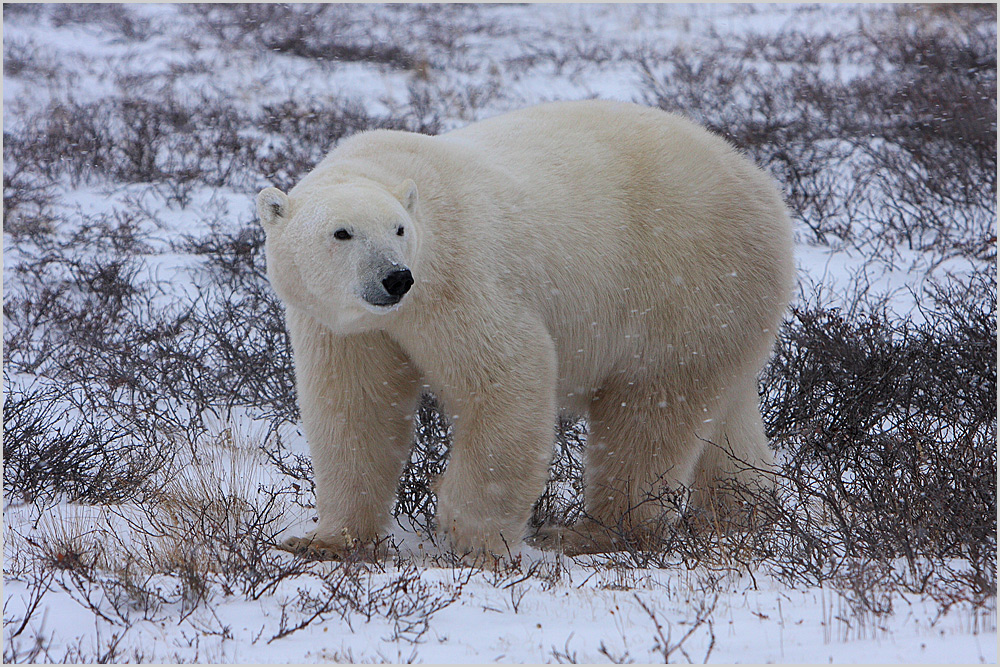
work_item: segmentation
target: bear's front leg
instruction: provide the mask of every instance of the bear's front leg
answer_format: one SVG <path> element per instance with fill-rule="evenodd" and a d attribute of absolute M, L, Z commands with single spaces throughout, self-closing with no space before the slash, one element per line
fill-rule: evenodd
<path fill-rule="evenodd" d="M 438 532 L 443 534 L 458 555 L 474 560 L 484 556 L 504 557 L 518 554 L 532 507 L 543 491 L 553 451 L 556 417 L 556 362 L 554 346 L 547 333 L 521 329 L 522 338 L 514 346 L 509 339 L 499 350 L 483 350 L 463 368 L 465 374 L 453 377 L 452 385 L 445 393 L 445 404 L 454 418 L 454 439 L 448 467 L 438 487 Z"/>
<path fill-rule="evenodd" d="M 281 544 L 282 548 L 308 557 L 331 559 L 356 549 L 366 549 L 377 539 L 385 525 L 412 438 L 412 418 L 419 392 L 420 378 L 412 363 L 393 340 L 381 332 L 336 336 L 303 313 L 289 307 L 286 315 L 293 346 L 297 391 L 303 425 L 312 456 L 318 518 L 316 529 L 303 537 L 291 537 Z"/>

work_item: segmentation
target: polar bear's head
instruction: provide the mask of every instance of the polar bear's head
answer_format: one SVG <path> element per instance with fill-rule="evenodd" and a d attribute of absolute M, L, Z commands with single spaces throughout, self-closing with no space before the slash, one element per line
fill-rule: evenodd
<path fill-rule="evenodd" d="M 409 178 L 393 191 L 370 180 L 323 185 L 302 183 L 287 195 L 275 187 L 264 188 L 257 196 L 257 213 L 266 232 L 267 275 L 274 289 L 285 303 L 302 309 L 334 331 L 345 333 L 379 327 L 379 318 L 401 307 L 416 279 L 412 271 L 416 259 L 419 235 L 413 220 L 417 203 L 417 187 Z"/>

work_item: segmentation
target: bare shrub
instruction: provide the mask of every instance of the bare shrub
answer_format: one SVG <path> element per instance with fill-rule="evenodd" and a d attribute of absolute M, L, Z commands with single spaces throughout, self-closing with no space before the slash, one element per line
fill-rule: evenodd
<path fill-rule="evenodd" d="M 278 632 L 269 639 L 268 643 L 289 635 L 329 616 L 336 616 L 350 624 L 355 616 L 369 622 L 377 617 L 393 622 L 391 641 L 403 640 L 416 645 L 429 629 L 432 616 L 457 600 L 460 590 L 435 587 L 423 581 L 420 572 L 411 564 L 402 568 L 398 574 L 387 577 L 368 574 L 356 563 L 344 560 L 321 578 L 321 591 L 316 593 L 304 588 L 298 588 L 298 598 L 283 605 Z"/>
<path fill-rule="evenodd" d="M 136 16 L 133 9 L 126 4 L 82 3 L 78 4 L 58 4 L 51 7 L 50 22 L 57 27 L 69 24 L 79 24 L 98 25 L 128 41 L 145 40 L 152 34 L 152 26 L 150 20 Z"/>
<path fill-rule="evenodd" d="M 23 390 L 10 386 L 5 375 L 4 426 L 4 491 L 7 498 L 30 503 L 51 501 L 56 498 L 96 503 L 113 503 L 135 496 L 144 486 L 149 477 L 169 461 L 169 451 L 157 442 L 136 446 L 134 433 L 104 421 L 94 421 L 87 415 L 67 422 L 60 405 L 62 397 L 50 389 Z"/>
<path fill-rule="evenodd" d="M 16 17 L 36 16 L 45 9 L 34 3 L 4 3 L 3 8 L 3 13 L 4 19 Z"/>
<path fill-rule="evenodd" d="M 42 236 L 51 232 L 55 218 L 51 208 L 54 197 L 51 186 L 46 182 L 35 177 L 15 161 L 13 164 L 5 164 L 3 183 L 3 231 L 16 239 Z"/>
<path fill-rule="evenodd" d="M 425 393 L 421 398 L 415 420 L 415 441 L 397 488 L 397 496 L 393 511 L 398 523 L 402 517 L 407 519 L 410 526 L 432 536 L 435 525 L 436 498 L 432 485 L 444 471 L 452 433 L 452 428 L 440 411 L 434 396 Z"/>
<path fill-rule="evenodd" d="M 896 245 L 948 255 L 964 254 L 986 260 L 994 253 L 991 228 L 996 215 L 996 24 L 980 20 L 972 30 L 962 33 L 916 27 L 914 36 L 881 31 L 848 40 L 787 34 L 770 39 L 752 35 L 735 45 L 705 54 L 678 49 L 665 54 L 641 50 L 632 56 L 645 83 L 644 102 L 667 110 L 683 112 L 731 141 L 778 177 L 794 214 L 824 243 L 836 238 L 854 243 L 893 261 L 898 256 Z M 825 76 L 813 65 L 821 55 L 825 61 L 871 69 L 869 75 Z"/>
<path fill-rule="evenodd" d="M 673 640 L 673 628 L 670 623 L 666 621 L 666 630 L 654 610 L 641 599 L 637 594 L 633 593 L 634 599 L 652 622 L 656 631 L 656 640 L 652 649 L 662 656 L 664 664 L 670 664 L 671 654 L 680 653 L 689 663 L 693 662 L 685 649 L 685 642 L 703 626 L 707 626 L 710 637 L 710 642 L 707 650 L 701 661 L 707 663 L 715 644 L 715 636 L 711 618 L 718 600 L 718 594 L 716 584 L 712 583 L 706 586 L 705 595 L 700 601 L 695 618 L 686 624 L 690 626 L 679 639 Z"/>
<path fill-rule="evenodd" d="M 808 501 L 833 523 L 828 532 L 819 529 L 821 522 L 805 522 L 792 527 L 786 514 L 778 522 L 799 542 L 798 553 L 820 549 L 835 569 L 839 558 L 906 559 L 912 577 L 907 584 L 919 588 L 933 576 L 947 576 L 949 559 L 963 560 L 970 568 L 963 576 L 976 596 L 995 594 L 996 458 L 996 294 L 989 277 L 976 275 L 968 282 L 931 292 L 925 323 L 891 319 L 885 311 L 860 309 L 850 321 L 839 311 L 815 304 L 793 309 L 793 318 L 782 328 L 777 353 L 764 378 L 765 423 L 771 436 L 788 454 L 781 474 L 792 484 L 802 503 Z M 933 573 L 921 569 L 925 562 L 933 563 Z"/>
<path fill-rule="evenodd" d="M 15 38 L 4 39 L 3 48 L 3 61 L 4 75 L 9 77 L 30 76 L 40 79 L 54 79 L 60 71 L 59 63 L 34 41 L 30 39 L 22 40 Z M 4 11 L 6 15 L 9 4 L 5 4 Z"/>
<path fill-rule="evenodd" d="M 140 517 L 131 519 L 130 524 L 156 539 L 155 549 L 145 567 L 157 571 L 184 573 L 189 597 L 195 605 L 205 598 L 211 588 L 218 586 L 225 595 L 239 594 L 254 600 L 273 593 L 281 582 L 306 572 L 306 564 L 274 550 L 276 537 L 287 525 L 293 499 L 282 486 L 269 484 L 261 476 L 261 453 L 226 429 L 210 447 L 202 446 L 200 450 L 212 449 L 214 456 L 192 459 L 177 467 L 166 483 L 151 495 L 150 505 Z"/>
<path fill-rule="evenodd" d="M 583 515 L 583 452 L 586 441 L 587 427 L 585 420 L 573 419 L 562 416 L 557 424 L 555 452 L 549 470 L 549 478 L 544 492 L 535 504 L 529 525 L 536 528 L 547 523 L 554 523 L 558 525 L 571 525 Z"/>
<path fill-rule="evenodd" d="M 5 136 L 5 194 L 15 206 L 30 186 L 36 188 L 66 176 L 75 184 L 105 180 L 119 183 L 156 183 L 170 201 L 186 206 L 196 185 L 250 189 L 269 183 L 287 190 L 329 152 L 342 137 L 369 129 L 398 129 L 433 134 L 440 130 L 440 116 L 418 104 L 419 99 L 390 117 L 368 114 L 360 104 L 344 99 L 319 103 L 290 100 L 264 105 L 260 111 L 240 110 L 212 95 L 182 98 L 173 93 L 144 97 L 123 95 L 89 103 L 57 102 L 24 118 L 25 131 Z M 7 161 L 16 169 L 7 178 Z"/>
<path fill-rule="evenodd" d="M 237 406 L 253 406 L 264 411 L 269 418 L 294 422 L 298 417 L 290 343 L 284 324 L 283 308 L 267 282 L 263 254 L 264 231 L 254 222 L 233 232 L 217 227 L 215 233 L 200 239 L 188 239 L 182 246 L 183 250 L 205 257 L 207 261 L 203 275 L 198 280 L 204 301 L 191 311 L 183 326 L 190 332 L 184 356 L 200 358 L 209 370 L 199 381 L 205 402 L 223 406 L 227 412 Z"/>
<path fill-rule="evenodd" d="M 199 14 L 213 33 L 228 43 L 241 43 L 249 46 L 316 60 L 378 63 L 401 69 L 409 69 L 415 66 L 415 59 L 401 47 L 382 43 L 370 37 L 365 39 L 352 28 L 361 17 L 348 6 L 329 5 L 257 4 L 229 4 L 225 5 L 192 5 L 189 10 Z"/>

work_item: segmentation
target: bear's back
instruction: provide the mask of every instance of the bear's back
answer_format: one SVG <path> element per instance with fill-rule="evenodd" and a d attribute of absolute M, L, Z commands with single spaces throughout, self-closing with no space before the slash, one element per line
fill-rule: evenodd
<path fill-rule="evenodd" d="M 792 279 L 791 233 L 781 196 L 771 179 L 724 140 L 680 116 L 633 104 L 592 100 L 545 104 L 487 119 L 434 139 L 469 146 L 492 175 L 490 193 L 501 213 L 476 220 L 492 229 L 482 237 L 492 241 L 484 257 L 505 268 L 505 288 L 531 298 L 555 336 L 563 359 L 585 350 L 594 353 L 584 367 L 617 366 L 638 354 L 649 355 L 639 340 L 659 340 L 663 348 L 677 349 L 690 334 L 704 343 L 703 355 L 740 345 L 754 346 L 761 330 L 776 327 L 775 314 L 786 299 Z M 596 337 L 616 344 L 593 346 Z M 713 316 L 706 317 L 704 303 L 710 303 Z"/>

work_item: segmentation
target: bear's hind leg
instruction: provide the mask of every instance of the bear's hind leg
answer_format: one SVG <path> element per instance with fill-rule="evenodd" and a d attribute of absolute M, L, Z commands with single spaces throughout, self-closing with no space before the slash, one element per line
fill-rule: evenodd
<path fill-rule="evenodd" d="M 585 476 L 585 503 L 587 518 L 561 532 L 561 548 L 569 554 L 620 550 L 627 545 L 643 547 L 653 545 L 665 526 L 676 520 L 684 498 L 677 494 L 693 481 L 696 464 L 703 446 L 695 434 L 695 418 L 685 403 L 660 386 L 634 382 L 621 388 L 606 386 L 600 390 L 591 405 Z"/>
<path fill-rule="evenodd" d="M 738 518 L 740 506 L 759 489 L 767 487 L 770 481 L 767 473 L 773 465 L 773 456 L 764 431 L 755 376 L 749 376 L 732 387 L 727 394 L 727 402 L 722 409 L 714 432 L 707 437 L 708 442 L 699 461 L 690 504 L 694 511 L 705 514 L 705 520 L 717 525 L 730 525 Z"/>

